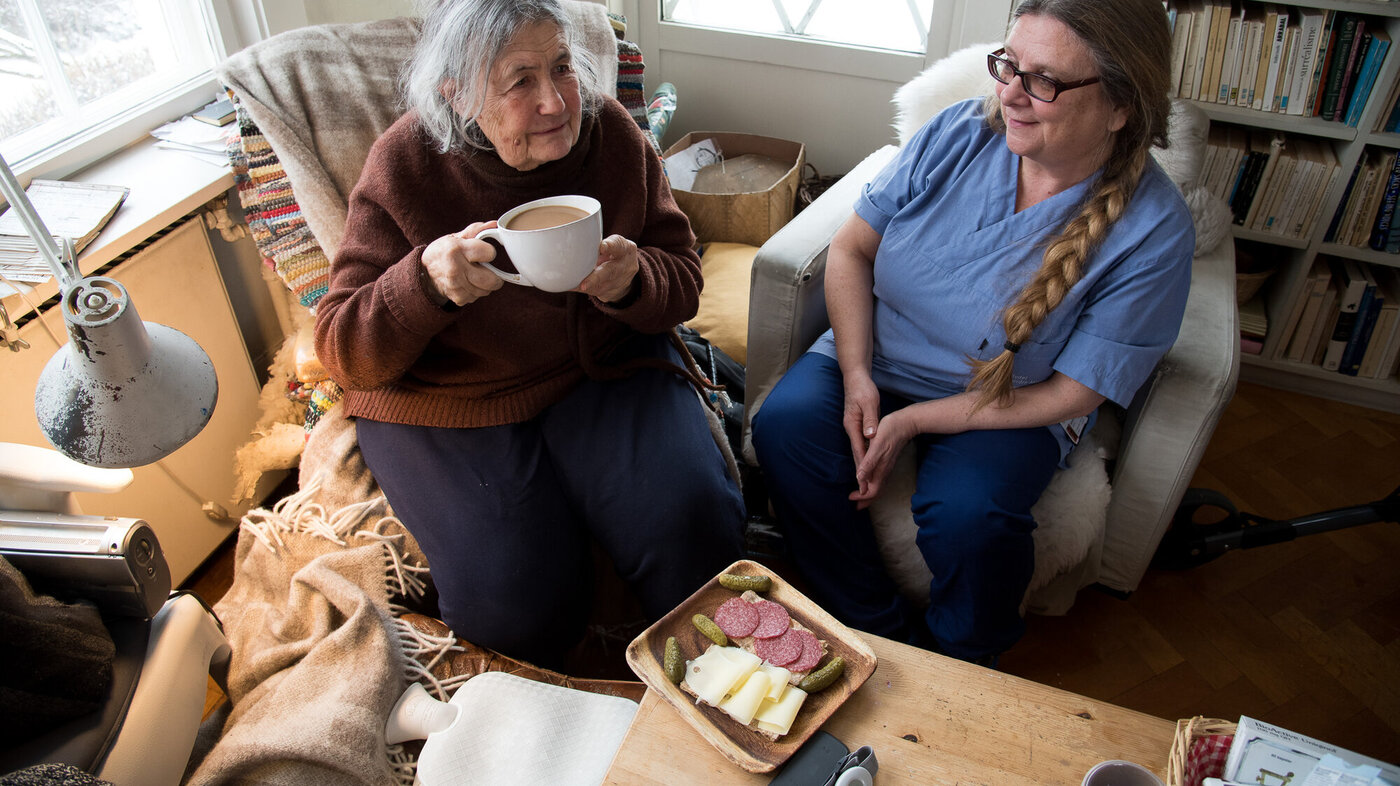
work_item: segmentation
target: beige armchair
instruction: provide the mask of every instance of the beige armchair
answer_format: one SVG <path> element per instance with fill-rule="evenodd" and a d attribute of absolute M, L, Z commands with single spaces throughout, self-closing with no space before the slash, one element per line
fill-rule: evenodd
<path fill-rule="evenodd" d="M 1239 364 L 1238 318 L 1235 301 L 1233 245 L 1225 238 L 1228 218 L 1221 224 L 1219 208 L 1198 184 L 1209 122 L 1200 110 L 1179 102 L 1172 115 L 1169 151 L 1153 151 L 1186 196 L 1197 222 L 1198 242 L 1185 318 L 1177 341 L 1127 409 L 1105 404 L 1094 429 L 1077 447 L 1035 508 L 1037 569 L 1025 602 L 1029 611 L 1058 614 L 1068 611 L 1078 590 L 1095 583 L 1125 595 L 1138 586 L 1236 386 Z M 782 374 L 828 326 L 822 285 L 827 247 L 837 228 L 850 216 L 859 191 L 898 150 L 889 145 L 872 153 L 764 244 L 753 263 L 750 301 L 743 453 L 746 463 L 757 465 L 750 438 L 752 418 Z M 978 45 L 948 56 L 897 93 L 897 126 L 903 135 L 946 104 L 990 90 L 984 56 L 998 45 Z M 911 599 L 926 603 L 928 572 L 913 544 L 915 529 L 908 507 L 913 485 L 912 456 L 907 456 L 871 512 L 890 572 Z"/>

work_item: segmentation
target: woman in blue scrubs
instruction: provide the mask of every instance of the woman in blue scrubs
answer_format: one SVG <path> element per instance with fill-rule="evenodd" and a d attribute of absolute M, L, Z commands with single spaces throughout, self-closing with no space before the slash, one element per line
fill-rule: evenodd
<path fill-rule="evenodd" d="M 1170 57 L 1168 22 L 1160 0 L 1025 0 L 1016 9 L 1003 48 L 987 56 L 995 95 L 953 105 L 928 122 L 864 191 L 829 249 L 825 286 L 832 328 L 786 373 L 754 418 L 754 443 L 792 559 L 818 601 L 852 627 L 921 644 L 966 661 L 991 662 L 1024 634 L 1020 606 L 1034 568 L 1032 507 L 1102 401 L 1127 405 L 1176 337 L 1189 287 L 1195 228 L 1179 191 L 1148 154 L 1153 144 L 1165 145 Z M 933 575 L 926 614 L 907 607 L 882 564 L 866 508 L 882 489 L 897 455 L 911 439 L 917 447 L 918 475 L 912 504 L 919 548 Z"/>

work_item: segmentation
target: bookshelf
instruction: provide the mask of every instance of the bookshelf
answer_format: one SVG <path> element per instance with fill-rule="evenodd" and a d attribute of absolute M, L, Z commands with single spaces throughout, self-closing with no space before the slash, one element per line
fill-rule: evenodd
<path fill-rule="evenodd" d="M 1320 257 L 1350 260 L 1382 268 L 1400 268 L 1400 255 L 1328 241 L 1328 230 L 1339 207 L 1344 207 L 1348 182 L 1369 149 L 1377 157 L 1400 151 L 1400 134 L 1378 131 L 1389 118 L 1400 68 L 1400 2 L 1381 0 L 1309 0 L 1270 4 L 1221 0 L 1168 0 L 1174 23 L 1193 18 L 1184 11 L 1208 11 L 1214 5 L 1224 5 L 1226 18 L 1249 19 L 1272 8 L 1288 10 L 1292 27 L 1305 17 L 1325 16 L 1324 27 L 1316 36 L 1324 53 L 1332 22 L 1348 14 L 1364 17 L 1368 30 L 1379 31 L 1393 42 L 1379 66 L 1364 104 L 1359 102 L 1355 125 L 1304 114 L 1290 114 L 1242 105 L 1243 99 L 1200 100 L 1210 76 L 1203 77 L 1195 98 L 1188 96 L 1186 68 L 1177 68 L 1178 97 L 1189 99 L 1206 113 L 1215 128 L 1262 135 L 1282 134 L 1288 139 L 1299 138 L 1323 142 L 1335 153 L 1336 167 L 1329 183 L 1320 183 L 1311 194 L 1322 201 L 1308 230 L 1290 237 L 1236 224 L 1232 229 L 1235 239 L 1263 251 L 1276 269 L 1263 290 L 1270 328 L 1259 354 L 1243 353 L 1242 379 L 1392 412 L 1400 411 L 1400 378 L 1371 379 L 1328 371 L 1308 360 L 1288 360 L 1285 351 L 1292 335 L 1280 335 L 1291 311 L 1307 296 L 1309 274 Z M 1230 55 L 1215 52 L 1214 68 L 1228 71 Z M 1300 30 L 1292 45 L 1304 50 L 1305 32 Z M 1314 66 L 1326 63 L 1326 55 L 1314 51 Z M 1214 39 L 1216 48 L 1226 47 L 1226 35 Z M 1185 43 L 1173 61 L 1188 58 Z M 1200 66 L 1213 59 L 1202 53 L 1195 62 Z M 1240 32 L 1240 51 L 1247 49 L 1245 32 Z M 1242 71 L 1235 81 L 1245 85 L 1249 78 Z"/>

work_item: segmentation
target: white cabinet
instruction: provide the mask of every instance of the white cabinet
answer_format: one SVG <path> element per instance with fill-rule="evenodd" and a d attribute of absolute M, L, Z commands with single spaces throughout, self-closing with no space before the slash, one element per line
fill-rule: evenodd
<path fill-rule="evenodd" d="M 155 530 L 169 562 L 174 583 L 179 584 L 234 531 L 246 507 L 233 507 L 234 453 L 247 440 L 258 417 L 259 385 L 204 226 L 193 218 L 101 273 L 124 284 L 141 319 L 174 327 L 197 341 L 209 355 L 217 373 L 219 389 L 215 410 L 206 428 L 193 440 L 159 463 L 133 469 L 135 481 L 121 493 L 78 495 L 78 503 L 85 514 L 135 517 L 146 520 Z M 0 374 L 5 379 L 0 440 L 48 447 L 34 415 L 33 395 L 37 377 L 58 347 L 37 319 L 22 326 L 21 335 L 32 347 L 26 351 L 0 353 Z M 49 307 L 41 317 L 61 342 L 68 341 L 60 313 Z M 204 510 L 206 503 L 228 512 L 226 518 L 212 519 Z"/>

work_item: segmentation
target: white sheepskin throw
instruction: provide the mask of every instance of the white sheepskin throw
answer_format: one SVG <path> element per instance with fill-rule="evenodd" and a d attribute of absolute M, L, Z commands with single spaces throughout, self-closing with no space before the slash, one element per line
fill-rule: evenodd
<path fill-rule="evenodd" d="M 987 70 L 987 55 L 1001 47 L 1000 43 L 975 44 L 950 54 L 936 62 L 896 91 L 893 98 L 896 109 L 894 124 L 898 141 L 901 146 L 925 123 L 944 108 L 960 100 L 990 93 L 995 82 Z"/>
<path fill-rule="evenodd" d="M 1115 454 L 1121 431 L 1115 418 L 1102 413 L 1094 427 L 1068 457 L 1068 466 L 1056 472 L 1048 487 L 1031 510 L 1038 526 L 1034 533 L 1035 569 L 1026 594 L 1028 598 L 1060 575 L 1079 565 L 1103 536 L 1111 490 L 1104 461 Z M 900 455 L 884 490 L 871 506 L 871 519 L 886 567 L 904 595 L 920 607 L 927 605 L 929 583 L 933 577 L 915 543 L 917 530 L 910 507 L 915 483 L 914 448 L 911 442 Z"/>

